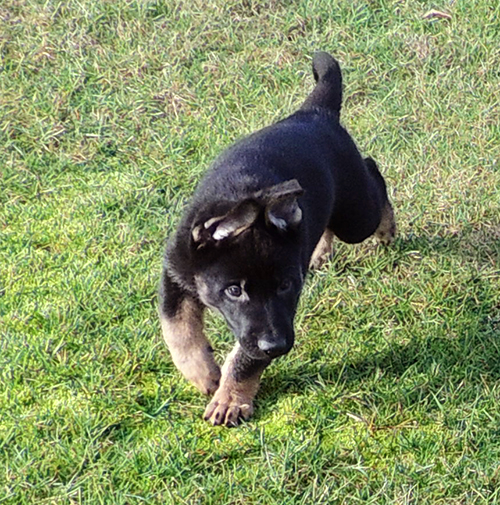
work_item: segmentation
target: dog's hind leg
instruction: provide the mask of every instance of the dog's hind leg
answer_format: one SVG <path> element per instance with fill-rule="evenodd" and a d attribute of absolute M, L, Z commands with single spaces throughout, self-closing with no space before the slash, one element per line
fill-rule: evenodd
<path fill-rule="evenodd" d="M 384 179 L 380 172 L 376 163 L 372 158 L 369 157 L 364 160 L 365 164 L 378 187 L 378 190 L 383 203 L 380 222 L 375 232 L 375 236 L 380 244 L 387 245 L 391 244 L 394 240 L 396 233 L 396 223 L 392 206 L 388 198 L 386 184 Z"/>
<path fill-rule="evenodd" d="M 380 244 L 386 245 L 390 245 L 394 240 L 396 233 L 396 224 L 394 216 L 394 212 L 392 206 L 389 201 L 386 201 L 385 205 L 382 209 L 381 216 L 381 220 L 379 225 L 375 233 L 375 236 Z"/>
<path fill-rule="evenodd" d="M 326 228 L 317 245 L 312 255 L 309 265 L 309 269 L 318 269 L 328 260 L 331 255 L 333 251 L 333 247 L 334 233 L 328 228 Z"/>
<path fill-rule="evenodd" d="M 160 293 L 160 315 L 163 337 L 171 354 L 173 362 L 185 377 L 190 381 L 203 393 L 208 395 L 214 393 L 219 385 L 220 373 L 219 367 L 215 361 L 212 348 L 203 331 L 203 313 L 204 307 L 197 301 L 183 293 L 170 279 L 164 271 L 162 282 L 162 287 Z"/>
<path fill-rule="evenodd" d="M 253 413 L 253 401 L 258 389 L 262 372 L 267 367 L 271 360 L 256 360 L 248 357 L 242 350 L 238 343 L 228 356 L 223 366 L 220 385 L 204 414 L 204 419 L 215 425 L 237 426 L 241 419 L 248 420 Z"/>

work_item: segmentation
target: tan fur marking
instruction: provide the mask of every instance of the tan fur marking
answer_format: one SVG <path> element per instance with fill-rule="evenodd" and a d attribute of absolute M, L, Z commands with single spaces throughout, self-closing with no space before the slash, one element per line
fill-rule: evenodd
<path fill-rule="evenodd" d="M 167 318 L 161 315 L 161 322 L 164 339 L 172 356 L 173 362 L 183 375 L 197 387 L 204 394 L 213 394 L 218 387 L 220 376 L 220 370 L 214 359 L 213 352 L 208 341 L 203 332 L 203 310 L 193 301 L 185 298 L 177 315 L 173 318 Z"/>
<path fill-rule="evenodd" d="M 333 251 L 333 246 L 334 234 L 330 229 L 326 228 L 317 245 L 314 251 L 310 261 L 309 268 L 314 269 L 319 269 L 322 265 L 326 263 Z"/>
<path fill-rule="evenodd" d="M 222 369 L 222 374 L 220 386 L 204 413 L 204 418 L 209 421 L 214 425 L 235 426 L 239 424 L 240 419 L 248 420 L 253 413 L 253 400 L 259 387 L 261 372 L 257 373 L 253 376 L 238 383 L 234 378 L 233 369 L 237 353 L 241 347 L 237 343 L 235 347 L 227 357 Z"/>
<path fill-rule="evenodd" d="M 200 299 L 205 305 L 209 307 L 211 306 L 209 297 L 210 289 L 209 287 L 200 276 L 196 276 L 194 277 L 198 295 Z"/>
<path fill-rule="evenodd" d="M 382 214 L 381 221 L 375 233 L 376 238 L 380 244 L 387 245 L 391 244 L 394 240 L 396 233 L 396 225 L 393 208 L 389 202 L 387 202 L 382 210 Z"/>

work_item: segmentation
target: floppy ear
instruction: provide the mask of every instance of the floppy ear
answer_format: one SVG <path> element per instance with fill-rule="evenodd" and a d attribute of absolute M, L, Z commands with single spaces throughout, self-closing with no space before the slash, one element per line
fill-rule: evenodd
<path fill-rule="evenodd" d="M 254 223 L 258 216 L 260 209 L 259 204 L 252 199 L 248 199 L 237 205 L 225 215 L 211 218 L 205 222 L 194 227 L 192 231 L 192 237 L 195 243 L 199 247 L 203 246 L 210 242 L 217 242 L 229 238 L 235 237 L 247 229 Z"/>
<path fill-rule="evenodd" d="M 265 211 L 266 221 L 268 225 L 272 225 L 282 231 L 298 226 L 302 219 L 302 211 L 297 201 L 298 197 L 302 195 L 304 191 L 296 179 L 293 179 L 265 189 L 259 192 L 258 197 L 265 205 Z"/>

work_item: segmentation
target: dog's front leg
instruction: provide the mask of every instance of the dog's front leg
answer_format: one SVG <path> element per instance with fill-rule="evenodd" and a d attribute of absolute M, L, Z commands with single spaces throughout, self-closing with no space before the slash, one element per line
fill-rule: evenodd
<path fill-rule="evenodd" d="M 204 419 L 209 421 L 214 425 L 236 426 L 241 419 L 248 420 L 253 413 L 253 400 L 257 392 L 262 372 L 269 364 L 271 360 L 256 360 L 248 357 L 242 350 L 238 343 L 228 356 L 223 366 L 220 385 L 212 400 L 205 410 Z"/>
<path fill-rule="evenodd" d="M 203 393 L 209 395 L 214 393 L 219 386 L 220 370 L 214 358 L 213 350 L 203 331 L 203 315 L 204 307 L 196 300 L 186 294 L 169 278 L 168 274 L 164 271 L 160 293 L 160 315 L 163 337 L 169 349 L 174 363 L 186 378 L 190 381 Z"/>

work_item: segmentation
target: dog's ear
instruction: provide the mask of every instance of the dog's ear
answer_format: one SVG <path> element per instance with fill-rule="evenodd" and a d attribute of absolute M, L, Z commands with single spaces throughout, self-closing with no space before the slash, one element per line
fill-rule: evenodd
<path fill-rule="evenodd" d="M 258 192 L 258 197 L 265 205 L 266 224 L 274 226 L 282 231 L 297 227 L 300 223 L 302 219 L 302 211 L 297 201 L 298 197 L 302 195 L 304 191 L 296 179 L 293 179 Z"/>
<path fill-rule="evenodd" d="M 234 208 L 224 215 L 211 218 L 201 224 L 194 227 L 192 231 L 192 237 L 195 244 L 199 247 L 206 245 L 210 242 L 218 242 L 225 239 L 234 237 L 240 234 L 251 226 L 258 217 L 260 210 L 259 204 L 254 199 L 248 199 L 235 206 Z"/>

